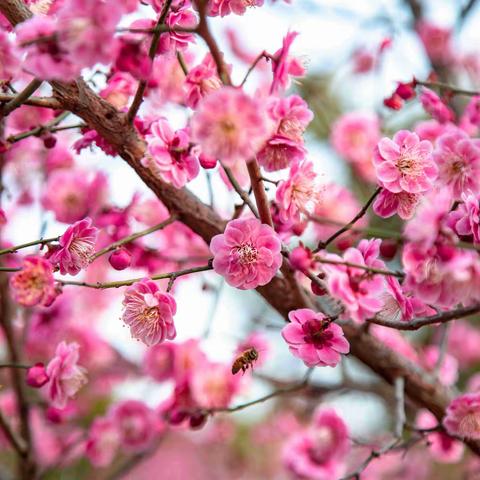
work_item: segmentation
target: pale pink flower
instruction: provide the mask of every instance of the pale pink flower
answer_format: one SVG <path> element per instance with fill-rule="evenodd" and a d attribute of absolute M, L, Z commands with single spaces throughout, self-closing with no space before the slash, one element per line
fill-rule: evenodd
<path fill-rule="evenodd" d="M 55 288 L 52 265 L 48 260 L 38 256 L 25 257 L 23 264 L 22 269 L 11 276 L 10 281 L 10 286 L 14 300 L 20 304 L 27 307 L 31 307 L 36 305 L 47 306 L 53 302 L 57 295 Z"/>
<path fill-rule="evenodd" d="M 224 87 L 211 93 L 199 102 L 197 110 L 191 120 L 192 139 L 200 145 L 203 153 L 211 157 L 218 158 L 227 166 L 232 166 L 235 162 L 243 160 L 248 161 L 253 158 L 269 135 L 269 130 L 261 102 L 250 97 L 241 90 L 231 87 Z"/>
<path fill-rule="evenodd" d="M 93 213 L 102 207 L 107 193 L 106 178 L 103 173 L 99 172 L 93 177 L 83 170 L 71 170 L 61 169 L 55 171 L 50 174 L 41 199 L 43 207 L 54 212 L 57 221 L 65 223 L 72 223 L 82 219 L 88 215 Z"/>
<path fill-rule="evenodd" d="M 16 76 L 20 71 L 21 64 L 20 59 L 20 52 L 14 44 L 10 40 L 8 34 L 4 31 L 0 29 L 0 80 L 9 80 Z"/>
<path fill-rule="evenodd" d="M 32 74 L 42 79 L 49 80 L 59 80 L 68 81 L 73 79 L 79 75 L 81 68 L 68 53 L 62 48 L 58 41 L 58 24 L 53 18 L 45 16 L 34 16 L 34 17 L 19 24 L 16 29 L 17 35 L 17 44 L 22 47 L 27 53 L 24 63 L 24 68 Z"/>
<path fill-rule="evenodd" d="M 372 324 L 370 327 L 369 332 L 385 346 L 404 357 L 410 360 L 414 363 L 418 363 L 419 359 L 416 350 L 406 337 L 404 337 L 400 331 L 391 328 L 387 328 L 379 325 Z"/>
<path fill-rule="evenodd" d="M 396 193 L 394 193 L 384 188 L 376 198 L 372 207 L 375 213 L 382 218 L 388 218 L 396 214 L 405 221 L 413 217 L 416 207 L 420 200 L 420 195 L 403 191 Z"/>
<path fill-rule="evenodd" d="M 341 327 L 331 321 L 324 315 L 305 308 L 291 311 L 288 316 L 291 323 L 287 324 L 282 330 L 282 336 L 287 343 L 290 351 L 293 355 L 301 359 L 308 367 L 321 366 L 335 366 L 341 361 L 341 354 L 347 354 L 350 349 L 349 343 L 344 337 Z"/>
<path fill-rule="evenodd" d="M 156 283 L 148 279 L 144 279 L 133 284 L 126 290 L 123 302 L 124 308 L 122 319 L 130 328 L 131 336 L 150 346 L 160 343 L 167 339 L 171 340 L 176 337 L 176 332 L 173 317 L 176 312 L 176 303 L 174 299 L 170 294 L 161 292 Z"/>
<path fill-rule="evenodd" d="M 426 436 L 428 448 L 430 453 L 435 460 L 441 463 L 456 463 L 460 461 L 464 452 L 464 447 L 463 443 L 451 437 L 442 431 L 428 433 Z M 426 429 L 433 428 L 438 425 L 438 421 L 433 414 L 426 410 L 421 410 L 417 416 L 415 424 L 417 428 Z"/>
<path fill-rule="evenodd" d="M 207 53 L 200 64 L 195 67 L 190 69 L 185 80 L 185 85 L 186 105 L 192 108 L 195 108 L 201 99 L 210 93 L 221 88 L 222 84 L 218 74 L 216 65 L 210 53 Z"/>
<path fill-rule="evenodd" d="M 219 16 L 223 17 L 231 13 L 242 15 L 246 12 L 247 8 L 261 6 L 264 4 L 264 0 L 209 0 L 208 5 L 208 12 L 210 16 Z"/>
<path fill-rule="evenodd" d="M 227 407 L 231 402 L 234 396 L 239 390 L 242 378 L 231 374 L 231 364 L 212 363 L 207 361 L 194 367 L 190 381 L 191 391 L 192 397 L 196 404 L 203 408 L 220 408 Z"/>
<path fill-rule="evenodd" d="M 384 137 L 377 145 L 373 160 L 379 182 L 388 190 L 394 193 L 404 191 L 410 193 L 420 193 L 431 189 L 438 173 L 438 169 L 431 156 L 433 148 L 431 142 L 423 140 L 421 142 L 416 134 L 402 129 L 394 135 L 393 140 Z"/>
<path fill-rule="evenodd" d="M 180 188 L 197 176 L 199 172 L 199 165 L 198 158 L 190 152 L 188 131 L 184 129 L 174 132 L 167 121 L 161 118 L 151 123 L 151 133 L 146 137 L 147 143 L 147 154 L 141 162 L 152 171 L 157 176 L 167 182 L 173 184 L 176 188 Z"/>
<path fill-rule="evenodd" d="M 174 376 L 174 367 L 176 346 L 171 343 L 157 344 L 149 348 L 146 353 L 143 360 L 143 368 L 145 373 L 157 381 L 160 382 L 170 379 Z"/>
<path fill-rule="evenodd" d="M 290 79 L 291 76 L 300 77 L 305 74 L 305 68 L 300 60 L 290 55 L 290 50 L 293 42 L 299 32 L 288 32 L 283 40 L 282 47 L 272 55 L 272 64 L 273 78 L 270 91 L 271 94 L 275 94 L 287 89 L 290 85 L 291 80 Z"/>
<path fill-rule="evenodd" d="M 54 407 L 61 409 L 65 408 L 68 399 L 74 396 L 87 381 L 85 369 L 78 365 L 79 355 L 79 346 L 75 343 L 70 343 L 62 342 L 57 346 L 54 358 L 48 364 L 46 370 L 49 380 L 46 386 L 50 403 Z"/>
<path fill-rule="evenodd" d="M 390 321 L 397 321 L 399 320 L 408 321 L 412 319 L 414 315 L 414 306 L 412 303 L 412 299 L 405 294 L 398 280 L 392 276 L 387 276 L 386 279 L 385 291 L 382 295 L 383 305 L 381 310 L 375 315 L 379 318 L 384 318 Z"/>
<path fill-rule="evenodd" d="M 458 361 L 461 368 L 467 368 L 475 364 L 480 361 L 480 350 L 477 348 L 480 343 L 480 331 L 474 326 L 468 322 L 463 320 L 458 320 L 452 322 L 448 337 L 448 350 Z"/>
<path fill-rule="evenodd" d="M 322 194 L 314 209 L 314 215 L 320 219 L 325 220 L 325 224 L 319 221 L 314 224 L 318 240 L 324 241 L 339 229 L 339 227 L 348 223 L 357 215 L 361 208 L 361 204 L 350 190 L 341 185 L 330 183 L 322 186 Z M 345 246 L 351 246 L 357 235 L 351 232 L 346 232 L 337 239 L 335 243 L 339 248 Z M 360 228 L 367 226 L 368 222 L 366 217 L 362 217 L 355 225 Z M 335 223 L 330 225 L 329 221 Z"/>
<path fill-rule="evenodd" d="M 294 162 L 290 169 L 288 179 L 279 183 L 276 192 L 276 199 L 279 209 L 280 219 L 285 222 L 292 221 L 299 221 L 302 213 L 306 214 L 312 211 L 320 199 L 321 191 L 321 187 L 318 182 L 318 177 L 313 168 L 313 163 L 309 161 Z"/>
<path fill-rule="evenodd" d="M 480 205 L 478 196 L 469 192 L 462 194 L 462 198 L 463 202 L 459 204 L 456 210 L 449 213 L 447 222 L 459 236 L 473 236 L 474 243 L 480 243 Z"/>
<path fill-rule="evenodd" d="M 269 283 L 278 271 L 282 263 L 281 244 L 279 237 L 271 227 L 254 218 L 232 220 L 228 223 L 224 233 L 213 237 L 210 244 L 210 249 L 214 256 L 213 267 L 216 272 L 224 277 L 228 284 L 240 289 L 251 289 Z"/>
<path fill-rule="evenodd" d="M 444 185 L 451 189 L 455 200 L 460 200 L 461 196 L 469 190 L 473 193 L 480 194 L 480 147 L 479 143 L 473 140 L 460 130 L 456 130 L 445 134 L 438 138 L 433 154 L 433 158 L 436 162 L 439 168 L 438 180 Z"/>
<path fill-rule="evenodd" d="M 126 452 L 135 453 L 141 452 L 149 447 L 158 431 L 159 422 L 155 415 L 154 411 L 147 406 L 144 402 L 137 400 L 126 400 L 113 406 L 110 414 L 120 434 L 120 444 Z"/>
<path fill-rule="evenodd" d="M 94 466 L 99 467 L 104 467 L 111 464 L 115 456 L 120 445 L 120 434 L 119 429 L 112 417 L 96 417 L 89 430 L 87 439 L 85 455 Z"/>
<path fill-rule="evenodd" d="M 421 103 L 425 111 L 431 115 L 434 119 L 441 123 L 445 123 L 450 122 L 454 120 L 454 114 L 441 98 L 433 91 L 427 88 L 423 88 L 421 93 L 419 97 Z"/>
<path fill-rule="evenodd" d="M 193 28 L 196 26 L 197 22 L 195 15 L 189 8 L 183 7 L 169 10 L 164 24 L 171 29 L 171 30 L 160 35 L 158 47 L 158 53 L 163 54 L 170 52 L 174 54 L 178 50 L 186 50 L 191 43 L 195 43 L 195 38 L 194 33 L 175 31 L 175 28 Z"/>
<path fill-rule="evenodd" d="M 326 281 L 329 292 L 335 298 L 341 301 L 346 308 L 346 315 L 359 322 L 371 317 L 382 309 L 383 303 L 380 297 L 385 288 L 384 279 L 381 275 L 373 274 L 362 269 L 335 264 L 323 264 L 323 269 L 327 275 Z M 356 248 L 351 247 L 345 251 L 343 258 L 334 254 L 326 254 L 324 258 L 371 267 L 385 269 L 385 264 L 378 259 L 380 242 L 379 238 L 370 240 L 362 240 Z"/>
<path fill-rule="evenodd" d="M 90 258 L 94 251 L 95 244 L 98 234 L 98 229 L 92 225 L 92 219 L 86 218 L 71 225 L 59 239 L 59 246 L 54 248 L 48 257 L 51 263 L 59 266 L 61 274 L 66 274 L 75 275 L 88 266 L 90 262 Z"/>
<path fill-rule="evenodd" d="M 307 126 L 313 118 L 313 113 L 308 108 L 306 102 L 297 95 L 292 95 L 285 98 L 278 98 L 274 97 L 269 100 L 268 107 L 268 112 L 271 119 L 275 122 L 276 126 L 273 136 L 268 139 L 265 146 L 258 152 L 257 157 L 259 164 L 264 167 L 266 171 L 275 171 L 285 168 L 295 161 L 299 161 L 304 159 L 306 152 L 304 145 L 303 134 Z"/>
<path fill-rule="evenodd" d="M 447 64 L 453 57 L 453 52 L 451 40 L 452 38 L 452 29 L 439 26 L 422 19 L 416 26 L 417 32 L 425 48 L 427 54 L 431 61 L 437 64 Z"/>
<path fill-rule="evenodd" d="M 467 393 L 456 398 L 451 402 L 446 411 L 446 415 L 443 420 L 443 425 L 449 434 L 455 436 L 468 439 L 476 440 L 480 440 L 480 393 Z"/>
<path fill-rule="evenodd" d="M 446 353 L 443 358 L 438 373 L 438 378 L 441 383 L 446 386 L 451 386 L 455 384 L 458 378 L 458 362 L 455 357 L 448 353 Z M 429 345 L 424 348 L 420 358 L 421 362 L 426 370 L 432 372 L 436 371 L 440 354 L 439 348 L 434 345 Z"/>
<path fill-rule="evenodd" d="M 312 424 L 309 428 L 290 437 L 283 448 L 282 459 L 285 466 L 299 478 L 322 480 L 328 480 L 341 477 L 346 468 L 345 461 L 350 448 L 349 431 L 342 419 L 331 409 L 317 409 Z"/>

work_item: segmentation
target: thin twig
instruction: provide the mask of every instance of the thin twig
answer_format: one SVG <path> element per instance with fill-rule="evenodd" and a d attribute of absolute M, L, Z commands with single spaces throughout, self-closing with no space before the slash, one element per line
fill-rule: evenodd
<path fill-rule="evenodd" d="M 455 95 L 474 96 L 480 95 L 480 91 L 476 91 L 464 89 L 444 83 L 440 82 L 436 82 L 424 81 L 415 80 L 416 85 L 424 86 L 430 88 L 434 88 L 442 90 L 450 93 Z"/>
<path fill-rule="evenodd" d="M 24 101 L 23 100 L 23 104 L 33 106 L 47 108 L 51 109 L 58 110 L 62 109 L 62 104 L 56 99 L 52 97 L 31 97 Z M 5 94 L 0 93 L 0 103 L 9 102 L 17 97 L 15 96 L 17 95 Z"/>
<path fill-rule="evenodd" d="M 250 198 L 248 193 L 244 191 L 236 179 L 231 169 L 222 165 L 222 167 L 226 173 L 227 177 L 231 184 L 234 189 L 241 198 L 243 200 L 244 204 L 248 206 L 256 218 L 260 217 L 259 216 L 258 211 L 255 205 Z"/>
<path fill-rule="evenodd" d="M 405 276 L 403 272 L 387 270 L 382 269 L 354 263 L 341 260 L 329 259 L 318 256 L 315 256 L 314 258 L 316 262 L 325 264 L 342 265 L 353 268 L 357 268 L 371 273 L 383 275 L 388 276 L 394 276 L 399 278 L 403 278 Z"/>
<path fill-rule="evenodd" d="M 26 248 L 33 246 L 38 245 L 44 246 L 46 244 L 58 241 L 60 237 L 52 237 L 45 239 L 41 239 L 29 242 L 0 250 L 0 256 L 2 255 L 16 253 L 18 250 Z"/>
<path fill-rule="evenodd" d="M 3 107 L 0 112 L 2 116 L 6 116 L 26 102 L 41 85 L 42 81 L 37 79 L 33 79 L 28 85 Z"/>
<path fill-rule="evenodd" d="M 270 58 L 266 55 L 265 51 L 262 51 L 256 58 L 246 73 L 241 83 L 240 82 L 240 87 L 243 87 L 250 75 L 253 71 L 262 58 L 264 58 L 268 60 Z"/>

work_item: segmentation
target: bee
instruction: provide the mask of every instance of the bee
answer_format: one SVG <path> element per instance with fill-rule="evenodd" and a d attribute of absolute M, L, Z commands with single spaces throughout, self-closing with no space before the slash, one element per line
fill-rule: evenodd
<path fill-rule="evenodd" d="M 237 374 L 241 369 L 244 374 L 249 367 L 253 369 L 253 363 L 258 359 L 259 355 L 258 351 L 253 347 L 252 347 L 242 352 L 239 356 L 237 356 L 232 365 L 232 373 L 233 375 Z"/>

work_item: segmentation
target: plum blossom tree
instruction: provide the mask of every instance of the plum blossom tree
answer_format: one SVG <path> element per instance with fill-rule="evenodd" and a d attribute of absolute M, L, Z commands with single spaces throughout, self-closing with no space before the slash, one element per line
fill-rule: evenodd
<path fill-rule="evenodd" d="M 480 313 L 480 91 L 479 52 L 466 52 L 456 43 L 465 24 L 475 19 L 476 0 L 467 0 L 458 8 L 456 26 L 445 27 L 432 21 L 422 0 L 404 0 L 401 29 L 415 39 L 426 70 L 404 67 L 368 109 L 342 108 L 334 88 L 323 89 L 328 75 L 315 73 L 297 52 L 302 31 L 275 32 L 271 44 L 261 45 L 252 28 L 256 51 L 232 28 L 223 36 L 216 26 L 261 15 L 263 9 L 301 11 L 303 2 L 248 0 L 4 0 L 0 2 L 0 441 L 0 477 L 24 480 L 61 478 L 156 479 L 160 467 L 164 478 L 310 479 L 314 480 L 476 478 L 480 459 L 479 317 Z M 389 26 L 374 45 L 356 46 L 342 62 L 355 86 L 381 78 L 394 47 L 406 48 L 395 19 L 382 12 L 380 24 Z M 358 391 L 386 404 L 365 421 L 361 409 L 370 403 L 351 401 Z M 309 148 L 320 141 L 342 175 L 329 179 L 327 163 Z M 250 412 L 262 403 L 267 409 L 244 424 L 235 412 Z M 199 319 L 209 299 L 204 332 L 199 331 Z M 222 311 L 221 339 L 212 325 Z M 451 464 L 453 477 L 442 476 L 444 463 Z M 119 176 L 123 160 L 131 169 Z M 341 408 L 346 398 L 354 407 Z M 234 323 L 240 314 L 243 328 Z"/>

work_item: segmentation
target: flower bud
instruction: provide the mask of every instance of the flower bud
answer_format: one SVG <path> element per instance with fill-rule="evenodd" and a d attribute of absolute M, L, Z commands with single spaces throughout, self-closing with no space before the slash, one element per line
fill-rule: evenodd
<path fill-rule="evenodd" d="M 380 253 L 384 259 L 389 260 L 393 259 L 397 253 L 398 247 L 397 241 L 389 239 L 386 239 L 381 242 L 380 249 Z"/>
<path fill-rule="evenodd" d="M 217 163 L 217 159 L 212 157 L 207 156 L 203 154 L 199 154 L 199 161 L 201 166 L 205 169 L 214 169 Z"/>
<path fill-rule="evenodd" d="M 123 270 L 129 267 L 131 263 L 131 255 L 125 248 L 121 248 L 116 250 L 110 255 L 109 260 L 110 265 L 116 270 Z"/>
<path fill-rule="evenodd" d="M 55 146 L 57 142 L 57 141 L 56 137 L 50 134 L 48 134 L 43 137 L 43 141 L 45 148 L 49 149 L 53 149 Z"/>
<path fill-rule="evenodd" d="M 200 412 L 196 412 L 191 415 L 189 421 L 189 425 L 191 429 L 198 429 L 202 428 L 205 424 L 207 419 L 207 415 L 203 412 L 199 411 Z"/>
<path fill-rule="evenodd" d="M 391 109 L 396 110 L 400 110 L 403 106 L 403 101 L 401 97 L 398 94 L 394 93 L 391 97 L 386 98 L 383 102 L 385 106 Z"/>
<path fill-rule="evenodd" d="M 48 382 L 49 378 L 46 372 L 45 365 L 40 362 L 34 365 L 27 370 L 26 382 L 30 387 L 35 388 L 40 388 Z"/>
<path fill-rule="evenodd" d="M 311 281 L 311 289 L 314 294 L 320 296 L 327 294 L 327 290 L 326 289 L 321 287 L 318 282 Z M 322 272 L 317 275 L 317 276 L 320 280 L 324 279 L 325 275 L 323 272 Z"/>
<path fill-rule="evenodd" d="M 308 270 L 314 266 L 314 262 L 313 257 L 311 250 L 301 245 L 292 250 L 289 256 L 290 263 L 295 270 L 304 271 Z"/>

